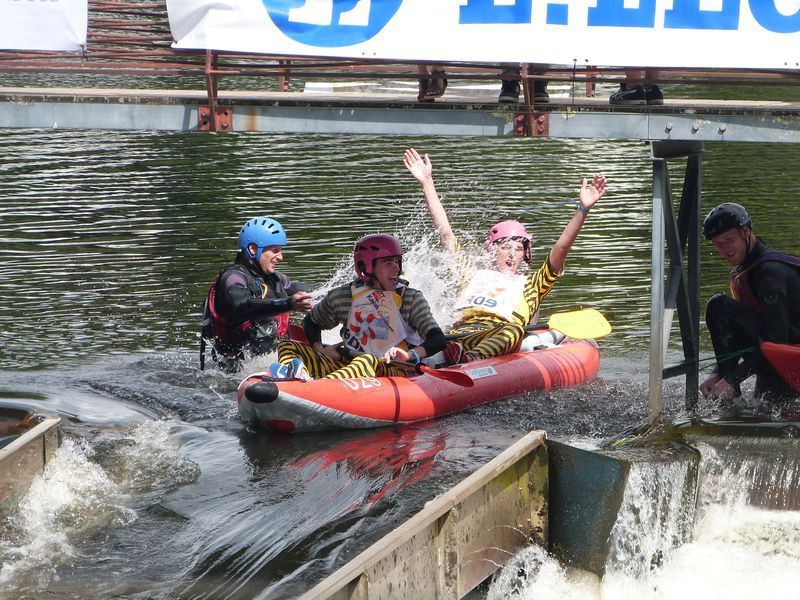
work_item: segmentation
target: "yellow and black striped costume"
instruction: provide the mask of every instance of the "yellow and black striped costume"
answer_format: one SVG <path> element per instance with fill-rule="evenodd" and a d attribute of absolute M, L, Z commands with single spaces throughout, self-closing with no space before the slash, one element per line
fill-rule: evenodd
<path fill-rule="evenodd" d="M 333 359 L 318 353 L 309 346 L 291 341 L 283 341 L 279 344 L 278 355 L 280 363 L 287 364 L 298 356 L 303 362 L 312 378 L 342 379 L 356 377 L 369 377 L 395 375 L 406 375 L 404 371 L 381 362 L 374 356 L 367 354 L 359 356 L 348 362 Z M 352 302 L 352 291 L 350 283 L 330 291 L 311 311 L 306 318 L 311 320 L 322 330 L 332 329 L 338 326 L 346 326 Z M 423 339 L 427 339 L 429 333 L 440 328 L 433 315 L 426 299 L 420 291 L 409 287 L 404 287 L 401 291 L 402 302 L 400 308 L 400 315 L 407 325 L 418 332 Z"/>
<path fill-rule="evenodd" d="M 449 334 L 469 334 L 457 340 L 464 348 L 465 354 L 474 360 L 503 355 L 516 351 L 525 335 L 524 328 L 532 317 L 536 315 L 542 301 L 552 289 L 561 273 L 554 273 L 547 258 L 541 267 L 530 275 L 526 281 L 523 291 L 524 300 L 530 317 L 514 312 L 512 323 L 494 314 L 473 314 L 454 323 Z M 460 251 L 461 261 L 466 262 L 466 258 Z M 472 272 L 466 268 L 461 271 L 467 273 Z"/>
<path fill-rule="evenodd" d="M 408 374 L 401 369 L 379 362 L 377 358 L 370 354 L 364 354 L 356 357 L 350 362 L 335 360 L 325 355 L 318 353 L 309 345 L 289 340 L 280 341 L 278 352 L 279 363 L 287 364 L 293 359 L 299 357 L 305 365 L 310 375 L 314 378 L 340 379 L 361 377 L 366 378 L 380 376 L 400 376 Z"/>

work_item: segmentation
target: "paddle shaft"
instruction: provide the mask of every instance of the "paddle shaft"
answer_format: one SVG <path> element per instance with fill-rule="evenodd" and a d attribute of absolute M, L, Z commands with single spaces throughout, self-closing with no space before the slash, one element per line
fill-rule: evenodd
<path fill-rule="evenodd" d="M 390 365 L 413 369 L 419 373 L 423 372 L 417 367 L 423 363 L 416 364 L 411 362 L 395 360 L 393 360 L 388 363 Z M 366 352 L 358 351 L 343 345 L 341 348 L 342 352 L 353 358 L 367 354 Z"/>
<path fill-rule="evenodd" d="M 545 330 L 549 328 L 546 323 L 536 323 L 538 324 L 529 325 L 524 328 L 525 333 L 528 334 L 538 331 Z M 455 340 L 459 339 L 481 332 L 480 328 L 473 331 L 446 335 L 445 338 L 448 340 Z"/>
<path fill-rule="evenodd" d="M 465 387 L 472 387 L 475 381 L 466 373 L 460 370 L 448 369 L 438 369 L 432 368 L 422 363 L 413 363 L 405 361 L 392 360 L 388 362 L 389 365 L 402 367 L 412 369 L 421 374 L 427 374 L 434 377 L 452 382 Z M 357 351 L 350 348 L 344 347 L 344 351 L 351 357 L 356 357 L 367 353 Z"/>

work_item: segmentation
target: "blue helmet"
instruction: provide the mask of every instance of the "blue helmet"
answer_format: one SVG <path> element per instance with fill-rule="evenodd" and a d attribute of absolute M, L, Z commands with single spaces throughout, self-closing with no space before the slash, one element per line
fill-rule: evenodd
<path fill-rule="evenodd" d="M 240 230 L 238 245 L 246 257 L 251 260 L 259 261 L 262 255 L 263 249 L 272 246 L 282 246 L 286 245 L 287 241 L 285 230 L 275 219 L 263 217 L 249 219 Z M 248 248 L 249 244 L 255 244 L 258 250 L 255 256 L 251 254 Z"/>

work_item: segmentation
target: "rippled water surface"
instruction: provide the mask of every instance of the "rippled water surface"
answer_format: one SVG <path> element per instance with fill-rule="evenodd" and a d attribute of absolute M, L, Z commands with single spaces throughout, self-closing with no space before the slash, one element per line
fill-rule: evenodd
<path fill-rule="evenodd" d="M 89 590 L 97 597 L 292 597 L 340 565 L 532 428 L 545 428 L 553 437 L 603 438 L 645 420 L 649 315 L 651 171 L 648 146 L 638 142 L 523 140 L 90 132 L 3 131 L 0 172 L 0 400 L 64 416 L 67 442 L 49 469 L 48 482 L 34 488 L 19 511 L 0 523 L 0 597 L 73 597 Z M 397 429 L 281 437 L 250 430 L 236 418 L 235 390 L 239 377 L 198 371 L 197 337 L 204 294 L 213 276 L 234 257 L 237 230 L 248 217 L 265 214 L 282 221 L 290 236 L 283 270 L 294 278 L 326 286 L 349 276 L 348 253 L 357 236 L 382 230 L 397 233 L 409 250 L 405 267 L 413 283 L 427 292 L 443 324 L 453 287 L 436 276 L 441 260 L 418 186 L 402 168 L 401 154 L 408 145 L 431 154 L 440 193 L 463 242 L 477 248 L 489 224 L 514 217 L 530 225 L 539 262 L 573 212 L 580 178 L 602 170 L 612 190 L 591 215 L 570 255 L 565 276 L 546 302 L 544 314 L 581 307 L 599 308 L 612 323 L 613 333 L 600 341 L 602 357 L 599 379 L 586 386 L 499 402 L 430 423 Z M 793 178 L 800 150 L 790 145 L 709 145 L 704 158 L 703 211 L 722 201 L 740 201 L 752 209 L 758 232 L 783 250 L 799 254 L 797 206 L 800 196 Z M 725 267 L 704 244 L 702 300 L 725 288 Z M 684 391 L 677 379 L 665 385 L 668 412 L 679 415 Z M 681 165 L 674 164 L 674 187 L 679 196 Z"/>

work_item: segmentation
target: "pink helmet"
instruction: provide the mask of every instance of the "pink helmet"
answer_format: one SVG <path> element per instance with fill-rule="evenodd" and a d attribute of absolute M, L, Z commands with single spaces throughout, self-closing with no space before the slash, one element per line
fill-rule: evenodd
<path fill-rule="evenodd" d="M 531 246 L 532 238 L 525 228 L 523 224 L 515 220 L 507 220 L 495 224 L 490 228 L 487 241 L 487 248 L 491 245 L 506 239 L 521 239 L 524 247 L 524 260 L 529 264 L 531 260 Z"/>
<path fill-rule="evenodd" d="M 365 282 L 369 282 L 372 272 L 374 259 L 397 256 L 403 257 L 403 250 L 398 240 L 392 236 L 387 234 L 375 234 L 362 237 L 355 243 L 354 258 L 354 266 L 357 276 Z"/>

